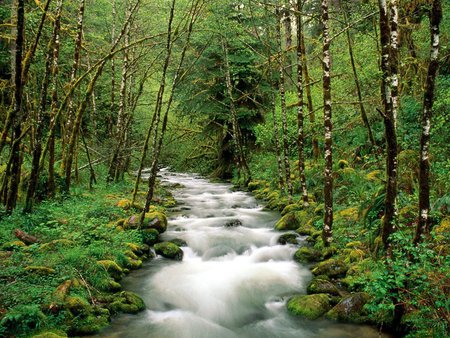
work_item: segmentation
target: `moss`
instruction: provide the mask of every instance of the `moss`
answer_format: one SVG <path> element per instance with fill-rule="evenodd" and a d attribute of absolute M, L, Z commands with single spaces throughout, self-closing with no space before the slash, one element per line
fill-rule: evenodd
<path fill-rule="evenodd" d="M 116 313 L 120 312 L 127 313 L 135 314 L 145 309 L 145 304 L 143 300 L 136 294 L 132 292 L 126 291 L 121 292 L 113 295 L 113 302 L 109 306 L 111 312 Z"/>
<path fill-rule="evenodd" d="M 306 236 L 310 236 L 317 230 L 310 224 L 312 223 L 312 219 L 311 219 L 306 223 L 304 223 L 297 228 L 296 231 L 299 235 Z"/>
<path fill-rule="evenodd" d="M 139 256 L 148 255 L 150 251 L 150 247 L 149 246 L 145 244 L 131 243 L 126 243 L 127 248 L 129 248 L 135 255 Z"/>
<path fill-rule="evenodd" d="M 324 212 L 324 204 L 319 204 L 315 207 L 314 212 L 314 214 L 319 216 L 323 216 Z"/>
<path fill-rule="evenodd" d="M 124 264 L 127 269 L 136 270 L 141 268 L 142 266 L 142 261 L 138 259 L 134 259 L 127 256 L 126 257 L 124 261 Z"/>
<path fill-rule="evenodd" d="M 27 266 L 23 269 L 26 271 L 33 274 L 40 275 L 45 275 L 54 274 L 56 271 L 52 268 L 44 266 Z"/>
<path fill-rule="evenodd" d="M 15 241 L 13 241 L 5 243 L 1 246 L 1 250 L 10 251 L 15 251 L 19 250 L 24 247 L 26 247 L 26 245 L 24 242 L 17 240 Z"/>
<path fill-rule="evenodd" d="M 338 296 L 340 295 L 340 292 L 336 285 L 334 284 L 330 281 L 326 279 L 319 276 L 311 280 L 307 287 L 307 293 L 310 294 L 319 294 L 323 293 Z"/>
<path fill-rule="evenodd" d="M 141 231 L 143 239 L 143 240 L 145 244 L 152 246 L 158 242 L 159 240 L 159 232 L 155 229 L 145 229 Z"/>
<path fill-rule="evenodd" d="M 104 328 L 109 325 L 109 315 L 99 315 L 91 314 L 84 317 L 75 317 L 73 321 L 70 324 L 69 334 L 74 336 L 85 335 L 89 335 L 97 333 Z"/>
<path fill-rule="evenodd" d="M 163 243 L 158 243 L 154 245 L 155 252 L 160 255 L 167 258 L 175 260 L 182 260 L 183 258 L 183 251 L 176 245 L 172 243 L 168 242 L 161 242 Z"/>
<path fill-rule="evenodd" d="M 302 263 L 315 262 L 319 261 L 322 257 L 322 256 L 321 252 L 312 248 L 308 247 L 305 246 L 300 248 L 295 252 L 294 256 L 294 260 Z"/>
<path fill-rule="evenodd" d="M 364 309 L 364 305 L 368 302 L 370 298 L 368 294 L 363 292 L 359 292 L 348 296 L 343 299 L 334 307 L 326 314 L 326 318 L 333 320 L 355 323 L 362 323 L 367 322 L 367 318 Z"/>
<path fill-rule="evenodd" d="M 382 180 L 381 175 L 382 177 L 382 171 L 380 170 L 375 170 L 370 172 L 365 176 L 366 180 L 367 180 L 371 182 L 381 182 Z"/>
<path fill-rule="evenodd" d="M 154 229 L 161 233 L 165 232 L 167 230 L 167 226 L 168 222 L 166 216 L 162 213 L 157 211 L 153 211 L 153 212 L 146 213 L 142 227 L 144 229 Z"/>
<path fill-rule="evenodd" d="M 354 207 L 352 207 L 342 210 L 341 210 L 336 213 L 335 220 L 342 220 L 342 219 L 348 222 L 356 222 L 358 219 L 358 208 Z"/>
<path fill-rule="evenodd" d="M 435 236 L 436 241 L 441 242 L 445 242 L 449 241 L 450 237 L 450 217 L 447 217 L 442 220 L 440 224 L 433 229 L 433 234 L 434 232 Z"/>
<path fill-rule="evenodd" d="M 362 243 L 363 242 L 357 241 L 353 241 L 346 244 L 347 249 L 348 248 L 359 248 L 359 249 L 364 247 Z"/>
<path fill-rule="evenodd" d="M 348 168 L 349 166 L 349 165 L 348 161 L 342 159 L 338 161 L 338 165 L 340 169 Z"/>
<path fill-rule="evenodd" d="M 134 252 L 130 250 L 125 250 L 123 254 L 129 258 L 137 260 L 138 259 L 140 258 L 134 253 Z"/>
<path fill-rule="evenodd" d="M 283 245 L 288 244 L 298 244 L 298 238 L 299 238 L 298 234 L 294 233 L 287 233 L 280 236 L 277 241 L 278 243 Z"/>
<path fill-rule="evenodd" d="M 84 299 L 80 297 L 76 296 L 67 296 L 65 298 L 63 306 L 68 310 L 75 316 L 83 315 L 87 315 L 91 313 L 92 312 L 90 304 Z"/>
<path fill-rule="evenodd" d="M 58 248 L 69 248 L 75 245 L 75 242 L 67 239 L 59 239 L 46 243 L 45 243 L 40 246 L 40 250 L 43 251 L 49 251 L 54 250 Z"/>
<path fill-rule="evenodd" d="M 123 200 L 118 201 L 116 205 L 118 207 L 124 210 L 129 210 L 132 206 L 132 204 L 130 200 L 126 199 L 121 199 Z"/>
<path fill-rule="evenodd" d="M 32 336 L 32 338 L 64 338 L 68 337 L 66 333 L 63 331 L 57 330 L 54 330 L 50 331 L 45 331 L 38 334 Z"/>
<path fill-rule="evenodd" d="M 344 262 L 348 264 L 349 263 L 357 262 L 363 260 L 365 256 L 365 252 L 363 250 L 359 249 L 344 249 L 342 252 L 345 257 L 344 260 Z"/>
<path fill-rule="evenodd" d="M 283 216 L 275 225 L 275 229 L 279 231 L 288 230 L 294 230 L 298 229 L 301 225 L 306 224 L 307 224 L 310 219 L 309 216 L 308 211 L 304 210 L 303 210 L 295 212 L 291 212 Z"/>
<path fill-rule="evenodd" d="M 348 267 L 343 260 L 337 259 L 329 259 L 327 260 L 319 263 L 312 271 L 313 274 L 317 276 L 320 275 L 325 275 L 331 277 L 338 277 L 345 276 L 346 272 L 348 271 Z"/>
<path fill-rule="evenodd" d="M 266 181 L 255 180 L 250 182 L 249 181 L 248 187 L 247 185 L 248 190 L 252 192 L 258 189 L 263 188 L 265 187 L 266 183 Z"/>
<path fill-rule="evenodd" d="M 314 294 L 312 295 L 297 295 L 293 297 L 288 301 L 287 306 L 289 312 L 297 316 L 301 316 L 313 320 L 318 318 L 325 314 L 331 308 L 330 301 L 330 297 L 326 294 Z"/>
<path fill-rule="evenodd" d="M 109 260 L 101 260 L 96 262 L 98 264 L 106 270 L 110 275 L 112 277 L 117 281 L 121 279 L 124 275 L 124 271 L 115 261 Z"/>

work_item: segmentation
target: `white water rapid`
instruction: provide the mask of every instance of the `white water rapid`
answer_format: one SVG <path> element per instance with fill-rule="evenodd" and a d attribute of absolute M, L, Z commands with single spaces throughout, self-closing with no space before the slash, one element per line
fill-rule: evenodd
<path fill-rule="evenodd" d="M 144 299 L 147 309 L 138 315 L 121 315 L 114 319 L 110 327 L 98 337 L 204 338 L 253 337 L 261 338 L 268 337 L 378 337 L 378 333 L 370 327 L 339 324 L 326 321 L 310 321 L 294 317 L 287 313 L 285 304 L 289 295 L 304 292 L 311 277 L 309 269 L 294 262 L 292 256 L 296 249 L 293 245 L 280 245 L 276 242 L 281 233 L 271 230 L 279 217 L 278 213 L 265 211 L 249 193 L 231 191 L 229 184 L 213 183 L 193 175 L 172 173 L 163 170 L 161 179 L 164 184 L 180 183 L 183 187 L 173 191 L 178 204 L 170 214 L 169 229 L 161 238 L 165 240 L 176 238 L 185 240 L 189 246 L 183 247 L 184 257 L 182 262 L 175 262 L 159 257 L 146 263 L 142 269 L 133 273 L 125 279 L 124 288 L 136 292 Z M 231 222 L 235 226 L 225 226 Z"/>

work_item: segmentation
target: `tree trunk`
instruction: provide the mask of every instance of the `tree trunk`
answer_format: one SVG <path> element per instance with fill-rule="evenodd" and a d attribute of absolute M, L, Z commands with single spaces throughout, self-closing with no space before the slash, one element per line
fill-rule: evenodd
<path fill-rule="evenodd" d="M 24 212 L 28 213 L 32 211 L 35 192 L 38 183 L 39 175 L 39 164 L 42 151 L 42 141 L 44 125 L 44 116 L 46 112 L 48 91 L 53 63 L 53 54 L 55 42 L 58 37 L 60 28 L 58 23 L 56 23 L 56 19 L 51 39 L 49 43 L 46 57 L 44 78 L 42 84 L 40 103 L 38 109 L 35 123 L 36 127 L 34 138 L 32 165 L 28 186 L 25 205 Z M 56 16 L 60 16 L 60 8 L 58 6 Z"/>
<path fill-rule="evenodd" d="M 166 47 L 165 49 L 166 53 L 158 95 L 155 107 L 154 118 L 154 133 L 152 143 L 152 152 L 154 153 L 156 149 L 158 136 L 158 131 L 163 99 L 166 83 L 167 70 L 171 60 L 172 50 L 172 26 L 174 15 L 176 0 L 172 0 L 170 9 L 167 36 Z M 154 155 L 148 185 L 148 190 L 146 198 L 145 206 L 140 218 L 140 224 L 143 224 L 145 217 L 145 213 L 149 211 L 151 201 L 153 197 L 154 187 L 156 179 L 157 160 Z M 148 135 L 150 134 L 152 126 L 150 126 Z"/>
<path fill-rule="evenodd" d="M 288 154 L 289 150 L 287 130 L 287 111 L 285 93 L 285 77 L 284 73 L 283 52 L 281 42 L 281 18 L 280 11 L 281 10 L 277 9 L 277 23 L 276 27 L 277 31 L 278 58 L 278 62 L 280 78 L 279 85 L 281 104 L 282 127 L 283 141 L 283 153 L 284 157 L 285 177 L 285 181 L 287 189 L 288 197 L 290 200 L 292 197 L 293 189 L 290 174 L 290 166 Z"/>
<path fill-rule="evenodd" d="M 430 221 L 429 217 L 430 209 L 430 187 L 429 183 L 430 165 L 430 154 L 429 150 L 430 144 L 430 133 L 434 96 L 435 82 L 437 75 L 439 65 L 439 61 L 440 33 L 439 28 L 442 17 L 442 9 L 440 0 L 434 0 L 430 16 L 430 27 L 431 43 L 430 60 L 425 87 L 423 108 L 422 115 L 422 129 L 420 145 L 420 155 L 419 188 L 419 214 L 414 241 L 415 245 L 422 241 L 422 235 L 428 235 L 430 231 Z"/>
<path fill-rule="evenodd" d="M 22 135 L 22 123 L 24 119 L 22 108 L 23 82 L 22 81 L 22 63 L 24 43 L 24 0 L 17 0 L 17 31 L 15 53 L 15 77 L 14 82 L 15 86 L 14 93 L 14 108 L 12 117 L 13 135 L 13 140 L 9 164 L 11 169 L 10 172 L 9 183 L 7 187 L 7 196 L 5 206 L 8 213 L 12 212 L 16 205 L 21 172 L 21 166 L 20 139 Z"/>
<path fill-rule="evenodd" d="M 325 132 L 324 143 L 325 161 L 324 178 L 325 182 L 324 187 L 324 222 L 322 234 L 322 239 L 325 247 L 331 246 L 332 238 L 333 210 L 333 196 L 332 149 L 332 123 L 331 78 L 330 74 L 331 68 L 330 42 L 328 25 L 329 23 L 328 0 L 322 0 L 321 6 L 322 12 L 323 38 L 323 59 L 322 63 L 323 67 L 323 91 L 324 113 L 324 122 Z"/>
<path fill-rule="evenodd" d="M 312 81 L 310 77 L 307 63 L 305 43 L 305 39 L 303 30 L 303 26 L 301 26 L 301 41 L 302 59 L 303 71 L 305 82 L 305 86 L 307 101 L 308 112 L 311 128 L 312 139 L 313 153 L 313 158 L 316 162 L 320 156 L 319 146 L 316 129 L 315 114 L 313 105 L 311 89 Z"/>
<path fill-rule="evenodd" d="M 233 91 L 231 79 L 230 68 L 228 57 L 228 47 L 226 41 L 222 41 L 222 47 L 224 54 L 224 63 L 225 79 L 227 92 L 230 102 L 230 106 L 231 118 L 233 134 L 233 140 L 235 147 L 235 156 L 237 159 L 238 171 L 240 172 L 242 170 L 244 174 L 244 182 L 249 182 L 251 178 L 251 174 L 246 159 L 243 147 L 242 135 L 239 124 L 234 100 L 233 95 Z"/>
<path fill-rule="evenodd" d="M 59 71 L 59 60 L 60 38 L 60 33 L 61 15 L 63 4 L 63 0 L 58 0 L 57 4 L 56 15 L 54 24 L 55 38 L 53 49 L 53 53 L 52 60 L 53 58 L 52 73 L 53 83 L 51 104 L 50 121 L 50 130 L 53 130 L 56 123 L 56 116 L 58 109 L 58 96 L 57 79 Z M 55 161 L 55 138 L 54 134 L 51 134 L 48 139 L 49 158 L 48 169 L 48 194 L 50 198 L 55 195 L 56 188 L 55 183 L 55 173 L 54 169 Z M 39 166 L 42 167 L 42 162 Z M 41 159 L 42 161 L 42 154 Z"/>
<path fill-rule="evenodd" d="M 386 0 L 379 0 L 380 14 L 380 41 L 382 53 L 381 65 L 382 75 L 382 100 L 384 107 L 384 111 L 383 115 L 385 128 L 386 146 L 386 174 L 387 178 L 385 203 L 382 233 L 382 240 L 385 248 L 389 255 L 390 249 L 390 244 L 389 237 L 396 229 L 396 208 L 397 186 L 397 144 L 396 127 L 397 89 L 398 81 L 397 74 L 394 73 L 397 68 L 396 64 L 398 60 L 396 45 L 396 40 L 391 39 L 396 38 L 395 27 L 391 24 L 396 20 L 396 16 L 392 17 L 392 12 L 390 22 Z M 395 0 L 392 0 L 391 6 L 396 6 Z"/>
<path fill-rule="evenodd" d="M 77 35 L 75 43 L 74 55 L 70 79 L 69 84 L 70 88 L 75 83 L 80 61 L 81 52 L 83 36 L 83 27 L 85 7 L 85 0 L 79 0 L 79 4 L 77 24 Z M 63 168 L 65 164 L 66 146 L 69 141 L 71 136 L 74 119 L 74 108 L 73 95 L 69 96 L 68 104 L 67 119 L 64 127 L 62 141 L 62 157 L 63 161 L 61 161 Z"/>
<path fill-rule="evenodd" d="M 376 145 L 371 128 L 363 102 L 361 88 L 355 61 L 352 42 L 349 29 L 346 29 L 346 34 L 350 59 L 352 68 L 355 85 L 356 87 L 359 104 L 361 118 L 367 130 L 369 141 L 374 148 Z M 347 14 L 347 9 L 345 5 L 342 9 L 342 1 L 340 0 L 342 10 L 344 17 L 344 22 L 345 26 L 349 26 Z"/>
<path fill-rule="evenodd" d="M 297 135 L 298 157 L 298 166 L 303 205 L 305 208 L 309 205 L 306 181 L 305 169 L 304 146 L 304 120 L 303 81 L 303 56 L 301 44 L 302 36 L 302 0 L 297 0 L 297 93 L 299 104 L 298 103 L 297 120 L 298 130 Z"/>

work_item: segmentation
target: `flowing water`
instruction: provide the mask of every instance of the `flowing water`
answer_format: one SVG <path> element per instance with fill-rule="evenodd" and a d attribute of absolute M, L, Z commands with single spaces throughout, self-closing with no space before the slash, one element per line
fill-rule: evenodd
<path fill-rule="evenodd" d="M 272 230 L 274 224 L 280 216 L 274 212 L 264 211 L 261 205 L 248 193 L 231 191 L 229 184 L 213 183 L 194 175 L 172 173 L 163 170 L 161 179 L 164 185 L 178 183 L 183 186 L 173 192 L 178 204 L 171 213 L 168 231 L 161 237 L 165 240 L 179 238 L 185 240 L 189 246 L 183 247 L 184 257 L 182 262 L 175 262 L 159 257 L 145 264 L 142 270 L 134 272 L 124 280 L 124 288 L 136 292 L 144 299 L 147 309 L 137 315 L 121 315 L 113 320 L 111 327 L 98 336 L 104 337 L 211 338 L 244 337 L 365 337 L 379 337 L 379 333 L 369 327 L 340 324 L 324 321 L 310 321 L 290 316 L 286 310 L 286 300 L 292 293 L 304 293 L 311 276 L 308 266 L 302 266 L 291 260 L 296 246 L 276 244 L 280 233 Z"/>

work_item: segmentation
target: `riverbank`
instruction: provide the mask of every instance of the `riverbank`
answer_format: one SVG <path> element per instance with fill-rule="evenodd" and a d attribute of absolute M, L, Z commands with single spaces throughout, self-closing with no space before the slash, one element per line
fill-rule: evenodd
<path fill-rule="evenodd" d="M 354 200 L 354 194 L 372 182 L 380 182 L 378 170 L 367 171 L 355 170 L 342 161 L 342 165 L 336 172 L 335 185 L 347 193 L 336 196 L 339 203 L 335 208 L 333 230 L 333 244 L 325 249 L 322 242 L 323 204 L 316 203 L 316 197 L 321 195 L 320 186 L 310 187 L 309 206 L 304 207 L 298 194 L 290 201 L 279 188 L 264 180 L 251 181 L 248 187 L 255 197 L 264 201 L 268 209 L 281 211 L 282 218 L 274 226 L 275 230 L 290 231 L 283 237 L 285 242 L 295 243 L 299 236 L 306 236 L 307 245 L 300 246 L 294 255 L 294 259 L 301 264 L 308 264 L 314 277 L 307 286 L 307 294 L 294 295 L 287 304 L 287 309 L 294 315 L 312 320 L 324 318 L 349 323 L 374 325 L 380 328 L 394 332 L 395 336 L 422 337 L 446 337 L 449 306 L 448 299 L 448 268 L 449 218 L 444 218 L 433 229 L 427 244 L 413 245 L 415 214 L 411 205 L 404 206 L 399 212 L 401 233 L 392 240 L 396 248 L 388 259 L 377 250 L 381 244 L 379 229 L 381 222 L 384 197 L 382 190 L 374 191 L 371 202 Z M 397 314 L 392 303 L 393 298 L 399 304 L 403 312 Z M 299 187 L 298 178 L 293 174 L 294 186 Z M 310 166 L 309 171 L 316 170 Z"/>
<path fill-rule="evenodd" d="M 99 187 L 89 192 L 73 191 L 71 196 L 41 203 L 32 214 L 24 214 L 18 211 L 10 216 L 3 216 L 0 221 L 0 336 L 11 337 L 60 337 L 92 334 L 109 325 L 112 316 L 118 313 L 135 313 L 145 308 L 144 303 L 136 294 L 123 290 L 120 283 L 123 276 L 142 266 L 142 262 L 154 257 L 150 248 L 158 239 L 159 233 L 165 230 L 167 223 L 164 210 L 176 203 L 166 189 L 159 187 L 151 211 L 147 214 L 144 229 L 137 229 L 137 216 L 141 210 L 145 193 L 141 192 L 134 206 L 127 199 L 131 191 L 131 182 L 121 184 Z"/>

